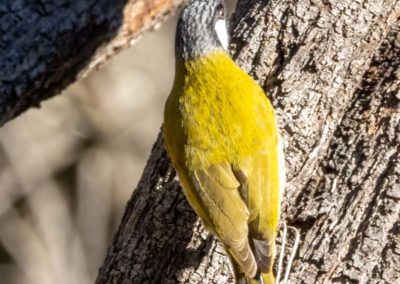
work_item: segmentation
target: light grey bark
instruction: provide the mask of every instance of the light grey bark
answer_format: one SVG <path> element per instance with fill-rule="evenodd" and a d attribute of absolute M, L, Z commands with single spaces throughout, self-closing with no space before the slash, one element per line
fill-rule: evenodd
<path fill-rule="evenodd" d="M 290 277 L 291 283 L 400 283 L 400 168 L 399 163 L 400 133 L 400 70 L 400 1 L 352 0 L 333 1 L 285 0 L 278 1 L 244 0 L 239 2 L 233 23 L 231 48 L 234 59 L 259 82 L 269 94 L 277 111 L 282 134 L 286 141 L 286 158 L 288 183 L 283 203 L 282 220 L 301 230 L 301 245 Z M 221 246 L 205 232 L 183 196 L 159 138 L 154 147 L 142 178 L 129 203 L 119 229 L 98 276 L 97 283 L 232 283 L 230 268 Z"/>
<path fill-rule="evenodd" d="M 2 0 L 0 4 L 0 126 L 32 106 L 39 106 L 41 101 L 58 93 L 70 84 L 98 67 L 120 50 L 132 44 L 135 39 L 142 33 L 150 29 L 163 20 L 181 4 L 184 0 L 55 0 L 51 1 L 11 0 Z"/>

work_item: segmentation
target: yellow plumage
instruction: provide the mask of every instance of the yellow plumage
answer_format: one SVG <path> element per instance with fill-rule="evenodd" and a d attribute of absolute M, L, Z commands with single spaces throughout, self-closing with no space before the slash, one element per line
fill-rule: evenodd
<path fill-rule="evenodd" d="M 274 282 L 272 270 L 276 229 L 279 215 L 280 178 L 283 174 L 280 166 L 281 158 L 278 144 L 279 136 L 274 111 L 260 86 L 234 63 L 226 53 L 221 50 L 216 50 L 200 57 L 188 60 L 178 59 L 176 65 L 176 73 L 173 87 L 166 104 L 164 118 L 164 138 L 167 151 L 179 175 L 186 197 L 207 228 L 215 234 L 225 246 L 233 264 L 237 280 L 255 277 L 257 272 L 261 272 L 265 284 Z"/>

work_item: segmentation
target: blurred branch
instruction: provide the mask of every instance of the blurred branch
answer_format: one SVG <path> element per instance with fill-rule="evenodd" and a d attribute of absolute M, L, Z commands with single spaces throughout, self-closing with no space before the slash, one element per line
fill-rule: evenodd
<path fill-rule="evenodd" d="M 400 148 L 400 102 L 398 93 L 400 89 L 400 1 L 390 0 L 382 2 L 370 1 L 283 1 L 243 0 L 238 3 L 234 21 L 231 48 L 238 64 L 256 78 L 270 95 L 280 120 L 281 131 L 288 145 L 286 154 L 288 185 L 283 204 L 282 220 L 300 229 L 302 234 L 302 243 L 290 277 L 290 283 L 361 283 L 374 282 L 397 283 L 400 273 L 399 204 Z M 233 283 L 228 262 L 218 242 L 209 237 L 186 202 L 164 150 L 161 136 L 155 145 L 140 182 L 128 204 L 121 224 L 98 276 L 97 283 Z"/>
<path fill-rule="evenodd" d="M 5 0 L 0 5 L 0 126 L 32 106 L 39 106 L 41 101 L 58 93 L 70 84 L 83 77 L 100 66 L 122 49 L 130 46 L 142 33 L 151 29 L 163 22 L 185 0 L 77 0 L 38 1 L 12 0 Z"/>

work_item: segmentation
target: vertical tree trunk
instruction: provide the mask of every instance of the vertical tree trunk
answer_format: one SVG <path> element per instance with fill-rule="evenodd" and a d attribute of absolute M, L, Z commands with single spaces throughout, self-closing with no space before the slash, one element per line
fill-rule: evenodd
<path fill-rule="evenodd" d="M 284 198 L 282 220 L 301 230 L 301 243 L 290 278 L 291 283 L 400 283 L 400 163 L 400 93 L 400 1 L 352 0 L 332 1 L 285 0 L 281 1 L 244 0 L 239 2 L 233 21 L 232 54 L 238 64 L 256 78 L 268 93 L 276 108 L 282 133 L 286 141 L 286 156 L 288 184 Z M 162 139 L 158 138 L 139 184 L 127 206 L 121 225 L 98 276 L 97 283 L 233 283 L 230 267 L 222 247 L 207 234 L 186 202 L 163 148 Z"/>

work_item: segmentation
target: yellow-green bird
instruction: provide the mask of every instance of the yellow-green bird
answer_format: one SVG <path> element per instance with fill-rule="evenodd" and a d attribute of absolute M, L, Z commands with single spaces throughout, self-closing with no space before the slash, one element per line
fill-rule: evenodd
<path fill-rule="evenodd" d="M 277 124 L 274 110 L 261 87 L 247 74 L 236 65 L 226 52 L 217 33 L 225 16 L 224 2 L 220 0 L 191 0 L 182 11 L 177 25 L 176 42 L 176 71 L 174 83 L 165 107 L 163 132 L 167 151 L 178 174 L 187 199 L 208 230 L 217 236 L 224 246 L 232 262 L 237 283 L 260 283 L 271 284 L 275 282 L 272 269 L 275 252 L 275 240 L 280 208 L 280 198 L 284 184 L 283 152 L 280 146 Z"/>

